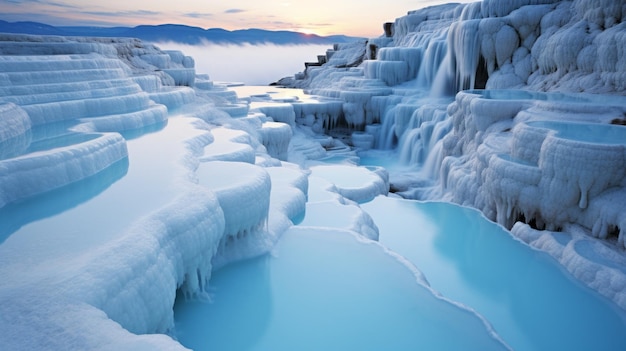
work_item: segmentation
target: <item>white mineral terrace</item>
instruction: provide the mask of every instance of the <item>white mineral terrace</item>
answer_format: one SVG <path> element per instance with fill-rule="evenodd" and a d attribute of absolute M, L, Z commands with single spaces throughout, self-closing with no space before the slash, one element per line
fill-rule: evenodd
<path fill-rule="evenodd" d="M 228 87 L 195 70 L 194 59 L 178 51 L 165 51 L 136 39 L 68 37 L 0 33 L 0 349 L 146 349 L 179 350 L 185 347 L 296 349 L 308 344 L 320 348 L 462 349 L 626 349 L 626 56 L 626 8 L 620 0 L 487 1 L 443 5 L 410 12 L 385 25 L 386 35 L 328 49 L 325 62 L 280 82 L 303 90 L 272 87 Z"/>

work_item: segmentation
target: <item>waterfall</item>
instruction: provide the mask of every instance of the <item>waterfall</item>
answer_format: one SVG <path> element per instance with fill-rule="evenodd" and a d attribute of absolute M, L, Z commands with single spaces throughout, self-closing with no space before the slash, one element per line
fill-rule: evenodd
<path fill-rule="evenodd" d="M 400 140 L 398 148 L 399 150 L 399 159 L 402 164 L 407 165 L 418 165 L 423 157 L 424 151 L 421 134 L 420 128 L 415 128 L 409 130 L 404 134 Z"/>
<path fill-rule="evenodd" d="M 425 98 L 417 101 L 417 105 L 422 105 L 413 112 L 410 119 L 406 125 L 406 129 L 398 142 L 399 160 L 402 164 L 413 166 L 424 166 L 431 154 L 437 148 L 441 148 L 437 145 L 452 128 L 452 124 L 447 114 L 447 104 L 451 102 L 449 99 L 433 101 L 429 98 Z M 432 168 L 437 165 L 431 165 Z"/>
<path fill-rule="evenodd" d="M 426 176 L 431 179 L 439 179 L 439 172 L 443 158 L 443 143 L 440 138 L 433 146 L 428 155 L 423 165 L 422 172 Z"/>
<path fill-rule="evenodd" d="M 417 86 L 422 88 L 429 91 L 435 81 L 435 77 L 444 58 L 447 52 L 447 43 L 446 39 L 447 35 L 447 28 L 437 33 L 435 37 L 428 41 L 427 45 L 420 68 L 417 79 Z"/>
<path fill-rule="evenodd" d="M 442 160 L 443 147 L 441 141 L 453 126 L 448 119 L 446 107 L 459 89 L 474 88 L 479 60 L 480 45 L 478 32 L 479 20 L 472 20 L 478 15 L 467 12 L 464 21 L 452 18 L 435 23 L 411 36 L 406 37 L 398 44 L 404 47 L 412 47 L 412 52 L 405 49 L 387 48 L 381 51 L 381 59 L 401 61 L 413 56 L 413 61 L 406 63 L 419 66 L 415 78 L 407 86 L 415 90 L 412 94 L 395 103 L 381 115 L 381 125 L 378 131 L 376 147 L 380 149 L 389 149 L 397 147 L 400 164 L 421 167 L 424 175 L 432 179 L 437 177 Z M 402 26 L 410 26 L 410 23 L 401 23 Z M 475 11 L 477 7 L 473 6 L 470 12 Z"/>
<path fill-rule="evenodd" d="M 376 144 L 379 149 L 388 150 L 393 149 L 394 145 L 395 137 L 395 107 L 392 107 L 384 113 L 382 120 L 382 125 L 379 131 L 379 139 Z"/>

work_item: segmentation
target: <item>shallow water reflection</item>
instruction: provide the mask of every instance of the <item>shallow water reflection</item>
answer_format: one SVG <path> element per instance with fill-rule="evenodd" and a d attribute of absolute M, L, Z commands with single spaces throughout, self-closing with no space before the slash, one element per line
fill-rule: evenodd
<path fill-rule="evenodd" d="M 516 350 L 588 350 L 593 349 L 618 350 L 626 348 L 626 313 L 600 295 L 578 282 L 547 254 L 531 248 L 514 238 L 500 226 L 485 219 L 478 211 L 446 203 L 411 201 L 378 196 L 374 201 L 361 205 L 373 218 L 379 227 L 381 243 L 410 260 L 423 272 L 433 288 L 445 296 L 470 306 L 486 317 L 494 326 L 497 332 Z"/>
<path fill-rule="evenodd" d="M 471 344 L 481 350 L 504 349 L 502 345 L 488 333 L 485 324 L 475 314 L 434 296 L 429 289 L 418 283 L 414 273 L 375 242 L 359 238 L 347 231 L 308 227 L 294 227 L 285 233 L 279 242 L 273 255 L 241 262 L 216 272 L 211 281 L 214 290 L 213 303 L 177 300 L 175 315 L 177 337 L 182 344 L 196 350 L 413 350 L 417 349 L 460 350 Z"/>

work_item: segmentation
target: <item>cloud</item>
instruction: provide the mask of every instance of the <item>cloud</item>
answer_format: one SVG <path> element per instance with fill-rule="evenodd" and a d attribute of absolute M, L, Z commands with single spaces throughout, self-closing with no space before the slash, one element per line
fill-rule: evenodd
<path fill-rule="evenodd" d="M 228 9 L 223 12 L 229 14 L 233 14 L 245 12 L 248 10 L 240 9 Z"/>
<path fill-rule="evenodd" d="M 310 23 L 310 22 L 305 25 L 309 26 L 318 27 L 324 27 L 333 26 L 336 24 L 330 23 Z"/>
<path fill-rule="evenodd" d="M 203 18 L 212 17 L 215 15 L 211 13 L 202 13 L 196 12 L 192 12 L 190 13 L 184 13 L 183 15 L 184 17 L 195 18 Z"/>
<path fill-rule="evenodd" d="M 30 4 L 45 5 L 67 9 L 67 8 L 74 9 L 79 8 L 76 6 L 60 2 L 53 1 L 39 0 L 2 0 L 0 3 L 9 3 L 13 5 L 26 5 Z"/>
<path fill-rule="evenodd" d="M 294 23 L 290 22 L 278 21 L 271 21 L 266 23 L 278 27 L 294 27 Z"/>
<path fill-rule="evenodd" d="M 115 11 L 111 12 L 103 11 L 86 11 L 80 12 L 84 14 L 93 15 L 107 17 L 125 17 L 123 16 L 131 17 L 138 16 L 142 17 L 161 16 L 164 14 L 156 11 L 142 10 L 137 10 L 133 11 Z"/>

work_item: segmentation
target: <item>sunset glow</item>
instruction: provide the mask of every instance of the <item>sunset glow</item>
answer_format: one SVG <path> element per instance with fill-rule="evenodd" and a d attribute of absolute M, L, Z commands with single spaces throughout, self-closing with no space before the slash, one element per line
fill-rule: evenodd
<path fill-rule="evenodd" d="M 297 28 L 293 30 L 307 35 L 319 35 L 321 34 L 314 30 L 309 28 Z"/>
<path fill-rule="evenodd" d="M 34 21 L 57 26 L 99 26 L 103 27 L 149 25 L 172 23 L 207 28 L 223 28 L 229 30 L 256 28 L 272 30 L 295 30 L 310 34 L 326 35 L 339 34 L 366 37 L 376 37 L 383 33 L 382 25 L 404 15 L 409 11 L 448 1 L 440 0 L 396 1 L 391 3 L 379 1 L 345 1 L 319 0 L 314 2 L 298 0 L 272 0 L 264 2 L 249 0 L 237 0 L 226 2 L 201 2 L 190 0 L 168 1 L 159 0 L 151 1 L 133 1 L 111 0 L 104 3 L 87 2 L 79 0 L 0 0 L 0 19 L 11 22 L 18 21 Z"/>

